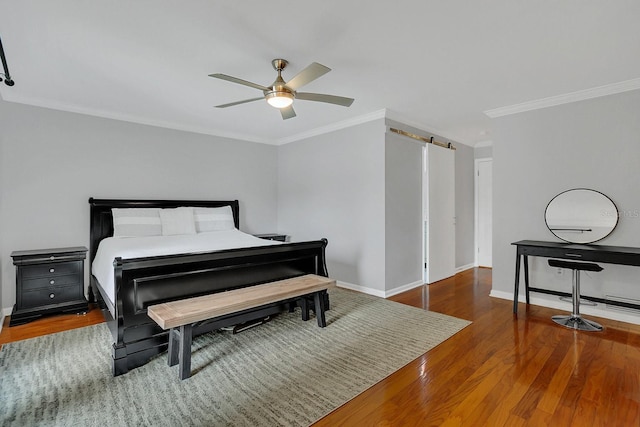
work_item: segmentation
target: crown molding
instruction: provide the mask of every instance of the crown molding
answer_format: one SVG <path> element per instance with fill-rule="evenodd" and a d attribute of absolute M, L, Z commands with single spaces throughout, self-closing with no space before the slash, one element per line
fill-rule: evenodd
<path fill-rule="evenodd" d="M 484 111 L 484 114 L 491 118 L 496 118 L 509 115 L 570 103 L 625 92 L 640 89 L 640 78 L 620 82 L 588 89 L 569 93 L 540 99 L 517 104 Z"/>
<path fill-rule="evenodd" d="M 352 118 L 325 126 L 320 127 L 304 132 L 287 137 L 281 138 L 276 141 L 275 145 L 283 145 L 312 137 L 317 136 L 361 124 L 376 120 L 385 118 L 386 110 L 382 109 L 377 111 Z"/>
<path fill-rule="evenodd" d="M 261 138 L 251 135 L 221 131 L 217 130 L 152 119 L 145 117 L 83 107 L 71 104 L 61 103 L 50 100 L 5 94 L 0 94 L 4 101 L 50 109 L 139 124 L 181 131 L 214 136 L 225 138 L 270 145 L 283 145 L 373 121 L 387 118 L 424 131 L 449 142 L 467 144 L 452 138 L 430 126 L 420 123 L 413 122 L 393 111 L 387 109 L 383 109 L 338 122 L 323 126 L 301 133 L 277 139 Z"/>
<path fill-rule="evenodd" d="M 9 95 L 2 98 L 6 101 L 38 107 L 104 118 L 157 127 L 226 138 L 264 144 L 275 145 L 275 141 L 264 138 L 257 138 L 250 135 L 228 132 L 219 131 L 210 129 L 170 122 L 151 119 L 139 116 L 117 113 L 101 110 L 94 109 L 42 99 Z"/>
<path fill-rule="evenodd" d="M 379 119 L 384 118 L 386 113 L 384 109 L 332 124 L 291 136 L 278 139 L 258 138 L 251 135 L 227 132 L 163 121 L 156 120 L 138 116 L 94 109 L 42 99 L 9 95 L 5 94 L 1 96 L 4 101 L 44 108 L 92 116 L 175 130 L 189 132 L 269 145 L 282 145 L 345 128 Z"/>

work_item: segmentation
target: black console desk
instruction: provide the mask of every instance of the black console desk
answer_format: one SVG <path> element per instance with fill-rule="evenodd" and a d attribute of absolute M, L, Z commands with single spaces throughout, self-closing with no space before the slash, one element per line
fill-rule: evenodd
<path fill-rule="evenodd" d="M 533 256 L 584 261 L 633 266 L 640 266 L 640 248 L 597 245 L 593 245 L 553 242 L 522 240 L 511 244 L 517 246 L 513 312 L 517 314 L 521 258 L 524 266 L 525 291 L 526 303 L 530 304 L 529 293 L 531 291 L 561 296 L 570 296 L 572 294 L 544 289 L 529 287 L 529 279 L 528 256 Z M 586 300 L 629 308 L 640 309 L 640 305 L 617 301 L 580 295 Z"/>

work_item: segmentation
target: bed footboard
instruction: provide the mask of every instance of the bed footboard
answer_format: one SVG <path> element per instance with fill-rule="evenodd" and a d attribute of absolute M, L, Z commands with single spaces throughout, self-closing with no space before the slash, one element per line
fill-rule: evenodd
<path fill-rule="evenodd" d="M 168 347 L 168 335 L 147 316 L 147 306 L 173 300 L 187 298 L 289 278 L 311 273 L 328 277 L 325 258 L 326 239 L 316 241 L 292 243 L 270 246 L 235 249 L 204 253 L 173 255 L 125 260 L 118 258 L 114 261 L 117 300 L 109 310 L 112 319 L 108 319 L 113 337 L 113 375 L 120 375 L 135 367 L 140 366 Z M 278 313 L 291 308 L 289 303 L 283 302 L 241 312 L 218 319 L 214 322 L 198 325 L 194 330 L 196 334 L 203 333 L 223 327 L 254 320 Z M 328 309 L 328 299 L 325 303 Z"/>

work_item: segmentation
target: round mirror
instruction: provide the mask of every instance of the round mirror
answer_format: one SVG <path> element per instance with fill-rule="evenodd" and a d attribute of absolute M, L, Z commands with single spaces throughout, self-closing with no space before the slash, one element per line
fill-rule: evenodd
<path fill-rule="evenodd" d="M 618 209 L 611 199 L 598 191 L 587 189 L 572 189 L 559 194 L 550 201 L 545 210 L 545 221 L 548 228 L 556 237 L 571 243 L 590 243 L 598 241 L 609 235 L 618 224 Z"/>

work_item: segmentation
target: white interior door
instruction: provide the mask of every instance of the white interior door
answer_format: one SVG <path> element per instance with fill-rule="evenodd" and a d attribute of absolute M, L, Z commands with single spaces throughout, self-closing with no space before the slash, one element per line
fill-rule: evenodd
<path fill-rule="evenodd" d="M 476 210 L 477 214 L 476 219 L 477 265 L 485 267 L 492 267 L 492 159 L 478 159 L 476 162 Z"/>
<path fill-rule="evenodd" d="M 456 151 L 426 143 L 424 161 L 425 166 L 424 170 L 423 203 L 425 215 L 426 243 L 425 242 L 426 262 L 425 282 L 432 283 L 453 276 L 455 272 L 455 153 Z"/>

